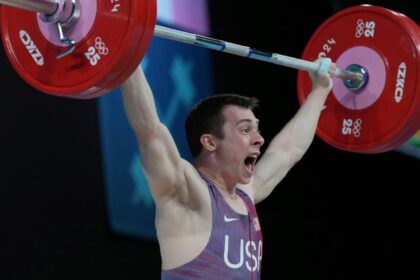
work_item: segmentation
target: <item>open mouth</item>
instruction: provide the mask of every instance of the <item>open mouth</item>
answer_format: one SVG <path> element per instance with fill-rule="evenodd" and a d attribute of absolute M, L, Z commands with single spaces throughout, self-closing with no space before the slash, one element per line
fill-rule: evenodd
<path fill-rule="evenodd" d="M 253 155 L 248 157 L 244 160 L 245 165 L 247 169 L 251 173 L 253 173 L 255 164 L 256 164 L 257 159 L 257 155 Z"/>

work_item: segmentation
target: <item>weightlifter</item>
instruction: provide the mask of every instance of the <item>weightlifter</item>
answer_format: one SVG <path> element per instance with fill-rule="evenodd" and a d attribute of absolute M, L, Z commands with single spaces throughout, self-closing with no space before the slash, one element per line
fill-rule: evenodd
<path fill-rule="evenodd" d="M 308 149 L 314 137 L 319 117 L 332 86 L 332 80 L 329 74 L 335 71 L 335 66 L 328 58 L 320 61 L 320 69 L 315 73 L 310 73 L 313 87 L 311 92 L 296 114 L 280 132 L 275 136 L 260 159 L 260 150 L 265 141 L 258 129 L 259 121 L 252 111 L 258 103 L 258 99 L 232 94 L 223 94 L 210 96 L 197 103 L 188 115 L 185 125 L 190 150 L 194 161 L 189 163 L 181 157 L 167 127 L 159 120 L 151 90 L 142 70 L 138 68 L 123 85 L 123 99 L 127 116 L 137 139 L 143 168 L 153 197 L 156 204 L 156 226 L 162 261 L 162 279 L 260 279 L 263 250 L 262 233 L 255 206 L 267 197 Z"/>

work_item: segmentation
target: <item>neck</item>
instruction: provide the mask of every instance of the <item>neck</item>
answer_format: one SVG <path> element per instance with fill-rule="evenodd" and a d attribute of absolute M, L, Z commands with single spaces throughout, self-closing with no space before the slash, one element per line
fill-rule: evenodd
<path fill-rule="evenodd" d="M 230 197 L 231 196 L 235 196 L 236 194 L 235 189 L 236 191 L 236 185 L 234 185 L 230 186 L 223 177 L 219 174 L 217 174 L 213 171 L 205 167 L 201 166 L 196 166 L 197 170 L 201 174 L 213 183 L 218 189 L 220 191 L 224 194 Z"/>

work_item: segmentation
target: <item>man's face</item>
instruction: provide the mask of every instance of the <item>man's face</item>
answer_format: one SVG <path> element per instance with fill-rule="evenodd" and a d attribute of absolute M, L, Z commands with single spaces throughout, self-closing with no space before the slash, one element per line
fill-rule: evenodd
<path fill-rule="evenodd" d="M 258 125 L 258 120 L 251 110 L 236 106 L 228 106 L 223 111 L 225 122 L 222 129 L 223 130 L 224 138 L 218 140 L 218 156 L 226 173 L 241 184 L 249 183 L 254 171 L 254 168 L 257 158 L 260 154 L 260 149 L 264 142 L 264 140 L 259 132 Z"/>

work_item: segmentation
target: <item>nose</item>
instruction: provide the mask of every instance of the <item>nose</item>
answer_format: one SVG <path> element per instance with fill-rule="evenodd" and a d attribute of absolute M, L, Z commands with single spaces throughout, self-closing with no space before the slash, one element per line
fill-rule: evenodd
<path fill-rule="evenodd" d="M 253 145 L 257 145 L 261 147 L 264 143 L 265 141 L 261 134 L 258 132 L 257 132 L 253 142 Z"/>

